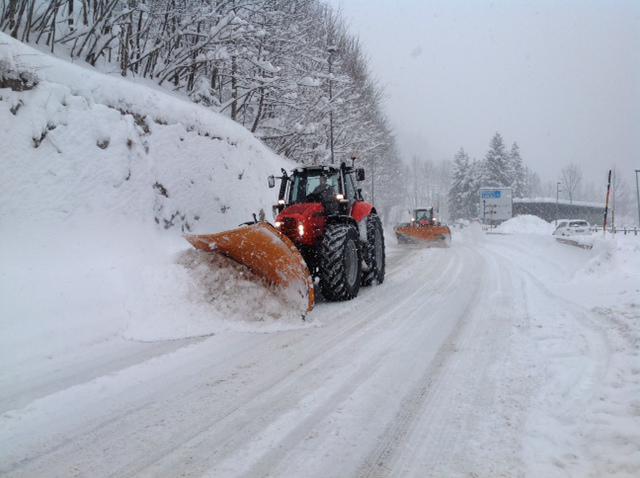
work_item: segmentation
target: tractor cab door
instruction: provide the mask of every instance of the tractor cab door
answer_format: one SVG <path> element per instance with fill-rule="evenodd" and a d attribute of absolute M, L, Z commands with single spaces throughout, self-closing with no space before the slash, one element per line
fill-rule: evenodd
<path fill-rule="evenodd" d="M 357 191 L 353 182 L 353 178 L 351 174 L 344 174 L 344 197 L 348 200 L 350 205 L 354 204 L 358 200 Z"/>

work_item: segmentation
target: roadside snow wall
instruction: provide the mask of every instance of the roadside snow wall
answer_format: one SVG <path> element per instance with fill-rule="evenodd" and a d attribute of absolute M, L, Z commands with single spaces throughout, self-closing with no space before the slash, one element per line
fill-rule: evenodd
<path fill-rule="evenodd" d="M 150 86 L 102 74 L 89 68 L 62 61 L 0 34 L 0 275 L 0 362 L 11 363 L 23 355 L 52 353 L 117 335 L 144 340 L 167 339 L 207 334 L 248 321 L 258 322 L 281 318 L 286 309 L 278 302 L 279 297 L 251 280 L 246 271 L 229 264 L 227 259 L 196 258 L 181 235 L 187 232 L 214 232 L 234 227 L 264 209 L 269 219 L 275 191 L 267 189 L 267 176 L 294 165 L 271 152 L 241 126 L 209 110 Z"/>
<path fill-rule="evenodd" d="M 229 228 L 249 219 L 262 208 L 269 214 L 274 192 L 266 187 L 266 176 L 291 165 L 270 151 L 244 128 L 214 112 L 169 94 L 60 60 L 37 51 L 0 33 L 0 74 L 5 80 L 0 91 L 0 212 L 0 225 L 4 231 L 26 222 L 55 224 L 79 216 L 98 217 L 105 221 L 125 218 L 138 222 L 154 221 L 162 228 L 184 231 L 213 231 Z"/>

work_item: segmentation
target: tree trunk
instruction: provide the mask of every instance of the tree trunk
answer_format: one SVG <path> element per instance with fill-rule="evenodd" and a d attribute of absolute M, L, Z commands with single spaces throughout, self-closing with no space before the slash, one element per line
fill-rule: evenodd
<path fill-rule="evenodd" d="M 232 56 L 231 82 L 231 96 L 233 100 L 231 106 L 231 119 L 235 121 L 237 116 L 237 96 L 238 98 L 237 89 L 237 81 L 236 77 L 237 71 L 237 67 L 236 56 Z"/>

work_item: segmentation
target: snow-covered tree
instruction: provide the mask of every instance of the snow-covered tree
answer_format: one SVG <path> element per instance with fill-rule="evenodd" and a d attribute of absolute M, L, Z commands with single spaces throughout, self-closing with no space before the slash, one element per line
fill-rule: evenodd
<path fill-rule="evenodd" d="M 393 135 L 381 108 L 382 90 L 369 73 L 365 55 L 339 13 L 321 0 L 234 0 L 222 1 L 200 0 L 6 0 L 0 7 L 0 29 L 23 41 L 31 41 L 97 66 L 115 67 L 121 75 L 143 77 L 188 96 L 194 101 L 223 113 L 246 127 L 278 153 L 305 164 L 329 162 L 332 136 L 335 162 L 346 161 L 356 153 L 363 165 L 397 178 L 399 159 Z M 395 180 L 376 173 L 380 188 L 392 187 Z"/>
<path fill-rule="evenodd" d="M 456 154 L 453 161 L 451 186 L 448 195 L 450 219 L 465 218 L 469 218 L 473 216 L 473 203 L 476 199 L 472 196 L 474 192 L 474 186 L 473 169 L 469 157 L 462 147 Z"/>
<path fill-rule="evenodd" d="M 562 187 L 564 192 L 569 199 L 570 203 L 572 203 L 576 192 L 577 192 L 582 179 L 582 172 L 579 166 L 575 163 L 571 163 L 562 169 Z"/>
<path fill-rule="evenodd" d="M 511 177 L 512 177 L 509 159 L 502 137 L 497 131 L 490 143 L 490 148 L 485 157 L 484 168 L 483 186 L 511 186 Z"/>
<path fill-rule="evenodd" d="M 510 185 L 513 190 L 513 197 L 520 198 L 526 196 L 526 170 L 520 155 L 520 150 L 518 144 L 514 141 L 509 156 L 509 171 L 511 175 L 511 180 Z"/>

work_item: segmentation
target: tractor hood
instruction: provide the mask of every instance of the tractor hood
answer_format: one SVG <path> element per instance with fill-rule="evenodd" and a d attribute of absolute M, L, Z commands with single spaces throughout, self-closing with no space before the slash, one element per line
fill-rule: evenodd
<path fill-rule="evenodd" d="M 306 203 L 294 204 L 287 207 L 277 216 L 275 225 L 281 232 L 297 244 L 308 246 L 312 246 L 322 237 L 326 220 L 324 212 L 324 207 L 320 202 L 315 203 Z"/>
<path fill-rule="evenodd" d="M 322 215 L 324 208 L 320 202 L 314 202 L 312 203 L 304 203 L 294 204 L 287 207 L 278 215 L 277 220 L 282 221 L 286 218 L 293 218 L 298 220 L 302 220 L 308 218 L 312 215 L 317 213 Z"/>

